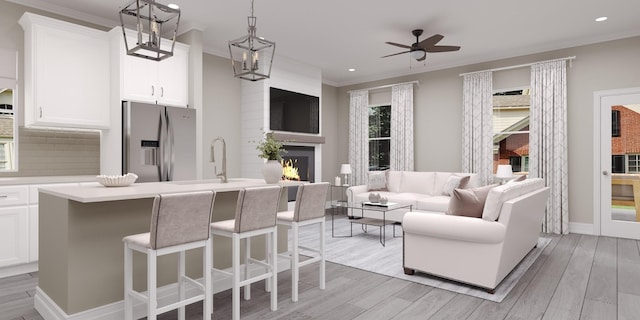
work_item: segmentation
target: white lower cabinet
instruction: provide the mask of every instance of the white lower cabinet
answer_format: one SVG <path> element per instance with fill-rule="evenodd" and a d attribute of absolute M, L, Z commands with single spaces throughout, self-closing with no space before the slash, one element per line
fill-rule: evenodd
<path fill-rule="evenodd" d="M 0 187 L 0 267 L 15 265 L 29 262 L 29 220 L 27 204 L 28 204 L 28 187 L 24 186 L 11 186 L 9 187 Z"/>
<path fill-rule="evenodd" d="M 28 211 L 26 207 L 9 207 L 7 208 L 0 208 L 0 267 L 24 263 L 28 263 L 29 255 L 28 244 L 29 244 L 28 221 Z"/>

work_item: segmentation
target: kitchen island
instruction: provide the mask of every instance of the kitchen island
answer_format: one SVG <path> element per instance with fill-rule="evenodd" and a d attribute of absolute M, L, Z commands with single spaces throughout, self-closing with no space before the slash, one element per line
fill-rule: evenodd
<path fill-rule="evenodd" d="M 39 263 L 39 281 L 35 297 L 35 308 L 46 319 L 121 319 L 123 307 L 123 237 L 149 231 L 153 198 L 158 194 L 210 190 L 216 191 L 212 221 L 233 219 L 238 192 L 241 188 L 266 185 L 263 179 L 230 179 L 227 184 L 215 180 L 139 183 L 126 187 L 105 187 L 96 183 L 92 185 L 44 188 L 40 188 L 39 227 L 40 258 Z M 177 255 L 171 255 L 159 258 L 158 283 L 161 286 L 176 282 Z M 215 236 L 213 240 L 214 245 L 215 267 L 223 269 L 231 266 L 231 240 Z M 134 286 L 136 290 L 146 290 L 146 263 L 143 255 L 134 255 Z M 194 278 L 201 278 L 201 250 L 194 250 L 187 253 L 187 273 Z M 285 252 L 287 247 L 287 228 L 278 227 L 278 252 Z M 264 240 L 259 238 L 252 241 L 252 254 L 256 257 L 264 257 Z M 214 293 L 230 288 L 230 281 L 214 278 Z M 287 205 L 286 188 L 282 189 L 280 210 L 285 210 Z M 286 187 L 300 184 L 293 182 L 281 182 Z M 282 265 L 286 269 L 287 263 Z"/>

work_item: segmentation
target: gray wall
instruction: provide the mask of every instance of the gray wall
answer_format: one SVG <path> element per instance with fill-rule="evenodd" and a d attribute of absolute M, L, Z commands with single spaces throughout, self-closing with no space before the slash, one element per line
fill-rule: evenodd
<path fill-rule="evenodd" d="M 322 87 L 322 126 L 321 131 L 325 138 L 325 143 L 322 147 L 322 181 L 333 182 L 333 178 L 339 174 L 340 164 L 346 162 L 341 162 L 340 158 L 338 140 L 348 139 L 348 137 L 340 135 L 340 128 L 338 102 L 338 88 L 323 84 Z"/>
<path fill-rule="evenodd" d="M 229 59 L 207 54 L 203 54 L 203 169 L 203 178 L 214 178 L 214 165 L 210 161 L 210 147 L 212 140 L 219 136 L 224 137 L 227 147 L 227 174 L 228 178 L 240 177 L 240 155 L 241 145 L 249 141 L 241 141 L 240 121 L 241 117 L 240 107 L 241 89 L 241 80 L 233 78 L 233 73 Z M 222 156 L 221 144 L 217 143 L 216 148 L 216 160 L 221 162 Z M 220 166 L 217 171 L 222 171 Z"/>
<path fill-rule="evenodd" d="M 593 224 L 594 212 L 592 201 L 594 184 L 593 177 L 594 168 L 593 153 L 594 148 L 593 133 L 593 91 L 640 86 L 640 60 L 637 55 L 640 50 L 640 36 L 624 39 L 582 46 L 449 69 L 366 83 L 339 88 L 338 92 L 340 136 L 346 136 L 348 128 L 348 109 L 349 103 L 347 91 L 351 90 L 409 81 L 417 80 L 421 83 L 415 90 L 414 100 L 415 108 L 415 170 L 420 171 L 461 171 L 461 129 L 462 83 L 460 73 L 503 67 L 577 55 L 567 73 L 568 89 L 569 200 L 570 222 Z M 494 72 L 494 89 L 519 87 L 529 85 L 529 68 Z M 338 156 L 345 162 L 348 148 L 346 139 L 339 139 Z"/>

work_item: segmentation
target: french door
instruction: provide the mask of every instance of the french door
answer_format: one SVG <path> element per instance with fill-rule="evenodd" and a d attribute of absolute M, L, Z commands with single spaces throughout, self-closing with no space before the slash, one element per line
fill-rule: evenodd
<path fill-rule="evenodd" d="M 636 239 L 640 239 L 640 88 L 621 89 L 594 92 L 594 122 L 596 142 L 595 152 L 594 207 L 600 217 L 595 217 L 596 227 L 599 223 L 601 235 Z"/>

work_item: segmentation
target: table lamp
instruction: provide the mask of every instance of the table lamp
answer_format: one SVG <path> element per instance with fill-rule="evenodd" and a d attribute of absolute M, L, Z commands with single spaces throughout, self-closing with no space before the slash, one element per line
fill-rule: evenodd
<path fill-rule="evenodd" d="M 344 182 L 343 186 L 349 186 L 348 175 L 352 174 L 352 172 L 350 164 L 343 164 L 341 165 L 340 174 L 344 174 Z"/>
<path fill-rule="evenodd" d="M 500 179 L 500 184 L 504 184 L 505 181 L 513 177 L 512 165 L 498 165 L 497 170 L 495 176 L 496 178 Z"/>

